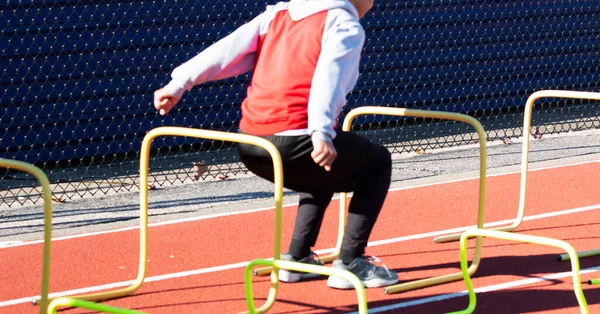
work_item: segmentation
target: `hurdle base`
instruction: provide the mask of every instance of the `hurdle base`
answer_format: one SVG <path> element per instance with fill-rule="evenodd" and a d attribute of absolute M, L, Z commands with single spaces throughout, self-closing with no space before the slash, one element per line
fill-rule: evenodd
<path fill-rule="evenodd" d="M 579 252 L 577 253 L 577 257 L 581 259 L 582 258 L 583 258 L 600 255 L 600 249 L 594 249 L 596 250 L 591 250 Z M 571 259 L 570 258 L 569 254 L 562 254 L 558 256 L 558 260 L 561 261 L 568 261 Z"/>

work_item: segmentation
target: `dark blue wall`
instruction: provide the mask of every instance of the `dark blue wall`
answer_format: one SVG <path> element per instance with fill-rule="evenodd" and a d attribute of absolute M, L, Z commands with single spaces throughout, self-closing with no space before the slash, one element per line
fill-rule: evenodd
<path fill-rule="evenodd" d="M 40 163 L 139 150 L 143 136 L 149 129 L 163 125 L 178 125 L 227 130 L 235 129 L 239 115 L 239 106 L 245 95 L 246 76 L 205 85 L 187 93 L 175 112 L 160 118 L 152 107 L 152 92 L 167 83 L 171 70 L 263 10 L 266 1 L 169 1 L 162 3 L 153 1 L 9 0 L 0 6 L 1 57 L 0 98 L 0 157 Z M 360 105 L 377 105 L 442 110 L 470 113 L 479 110 L 522 106 L 529 94 L 536 90 L 551 88 L 594 91 L 598 86 L 600 60 L 600 7 L 596 1 L 540 1 L 470 0 L 387 1 L 379 0 L 376 7 L 363 21 L 367 34 L 361 79 L 355 91 L 350 95 L 348 109 Z M 187 140 L 170 138 L 156 142 L 157 147 L 191 143 Z"/>

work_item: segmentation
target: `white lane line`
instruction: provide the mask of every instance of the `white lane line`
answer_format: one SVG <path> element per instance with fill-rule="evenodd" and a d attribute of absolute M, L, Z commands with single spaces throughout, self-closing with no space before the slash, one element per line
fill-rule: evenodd
<path fill-rule="evenodd" d="M 367 309 L 369 313 L 379 313 L 423 304 L 432 303 L 455 298 L 468 296 L 468 290 L 455 293 L 452 293 L 417 299 L 415 300 Z M 572 276 L 572 272 L 569 271 L 535 278 L 531 278 L 519 280 L 477 288 L 474 289 L 475 293 L 479 293 L 496 291 L 518 287 L 519 287 L 545 281 L 549 281 Z M 600 270 L 600 266 L 596 267 L 588 268 L 580 270 L 580 274 L 588 274 Z M 358 312 L 351 312 L 350 314 L 358 314 Z"/>
<path fill-rule="evenodd" d="M 245 267 L 250 261 L 235 263 L 175 273 L 161 275 L 146 278 L 144 282 L 149 282 L 165 280 L 202 274 Z M 401 242 L 418 239 L 451 233 L 460 232 L 473 227 L 471 226 L 431 232 L 369 242 L 368 246 L 370 247 Z M 134 281 L 126 281 L 97 286 L 66 291 L 51 294 L 52 297 L 89 293 L 102 290 L 124 287 L 131 285 Z M 600 209 L 600 204 L 577 208 L 525 217 L 524 220 L 528 221 L 588 211 L 598 209 Z M 2 307 L 30 302 L 35 299 L 39 298 L 39 296 L 28 297 L 10 300 L 0 302 L 0 307 Z M 316 253 L 321 254 L 332 252 L 335 248 L 330 248 L 317 251 Z M 500 221 L 489 225 L 501 224 L 506 222 Z"/>
<path fill-rule="evenodd" d="M 5 242 L 0 242 L 0 248 L 5 247 L 9 247 L 22 245 L 25 242 L 23 241 L 3 241 Z"/>
<path fill-rule="evenodd" d="M 466 227 L 462 227 L 451 229 L 437 231 L 419 234 L 388 239 L 369 242 L 369 246 L 374 246 L 387 244 L 410 240 L 419 239 L 427 237 L 431 237 L 448 234 L 461 233 L 468 229 L 476 228 L 476 225 Z M 563 210 L 555 212 L 545 213 L 531 216 L 527 216 L 522 219 L 525 221 L 529 221 L 553 217 L 577 213 L 598 209 L 600 209 L 600 204 L 571 209 Z M 510 223 L 514 221 L 514 218 L 509 220 L 506 220 L 483 224 L 485 228 L 493 227 Z"/>
<path fill-rule="evenodd" d="M 145 278 L 144 283 L 191 276 L 196 275 L 221 271 L 226 270 L 246 267 L 249 262 L 238 263 L 218 266 L 194 270 L 149 277 Z M 130 281 L 125 281 L 102 285 L 65 291 L 49 294 L 49 298 L 54 298 L 73 295 L 77 295 L 90 293 L 103 290 L 115 289 L 132 285 L 136 280 L 128 280 Z M 4 301 L 0 302 L 0 307 L 4 307 L 24 303 L 29 303 L 41 297 L 39 296 L 34 296 Z"/>
<path fill-rule="evenodd" d="M 247 214 L 252 213 L 270 210 L 274 209 L 274 207 L 266 207 L 264 208 L 254 209 L 243 211 L 239 211 L 228 213 L 215 214 L 203 216 L 178 219 L 154 223 L 149 223 L 147 227 L 154 227 L 173 224 L 197 221 L 222 217 Z M 123 228 L 94 232 L 58 237 L 52 239 L 52 241 L 60 241 L 84 237 L 100 235 L 127 231 L 139 229 L 139 226 L 132 226 Z M 433 183 L 397 188 L 390 189 L 389 192 L 400 191 L 433 186 L 459 182 L 479 179 L 479 175 L 475 177 L 472 177 Z M 24 241 L 18 241 L 0 242 L 0 249 L 21 246 L 37 244 L 43 243 L 45 241 L 44 240 Z M 527 172 L 532 172 L 579 165 L 600 162 L 600 160 L 593 160 L 574 163 L 537 168 L 538 169 L 531 169 Z M 489 175 L 486 177 L 492 177 L 509 175 L 522 173 L 520 171 L 509 172 Z M 298 205 L 298 203 L 292 203 L 283 205 L 284 208 Z M 446 233 L 454 233 L 454 231 L 449 231 Z M 339 197 L 335 197 L 334 199 L 339 199 Z"/>

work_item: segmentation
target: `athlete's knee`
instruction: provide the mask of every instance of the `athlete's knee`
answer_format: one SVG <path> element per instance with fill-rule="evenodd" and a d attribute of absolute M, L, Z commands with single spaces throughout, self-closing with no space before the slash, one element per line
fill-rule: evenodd
<path fill-rule="evenodd" d="M 379 147 L 378 156 L 376 163 L 376 164 L 380 169 L 382 172 L 387 170 L 391 170 L 392 166 L 392 158 L 391 154 L 388 149 L 383 146 Z"/>

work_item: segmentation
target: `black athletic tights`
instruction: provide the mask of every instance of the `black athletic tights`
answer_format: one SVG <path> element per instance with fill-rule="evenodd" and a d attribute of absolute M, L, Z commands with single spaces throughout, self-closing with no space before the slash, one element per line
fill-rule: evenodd
<path fill-rule="evenodd" d="M 309 255 L 311 247 L 315 245 L 325 211 L 335 192 L 353 192 L 348 211 L 348 217 L 341 249 L 340 257 L 344 263 L 349 263 L 355 258 L 364 255 L 367 243 L 388 191 L 391 179 L 391 155 L 385 147 L 377 145 L 354 133 L 338 131 L 333 142 L 338 154 L 329 172 L 315 163 L 310 155 L 313 149 L 311 138 L 307 135 L 299 136 L 264 136 L 277 147 L 282 157 L 285 187 L 300 193 L 299 207 L 289 251 L 297 260 Z M 242 161 L 251 172 L 272 182 L 274 176 L 271 157 L 263 148 L 247 144 L 238 144 L 239 153 Z"/>

